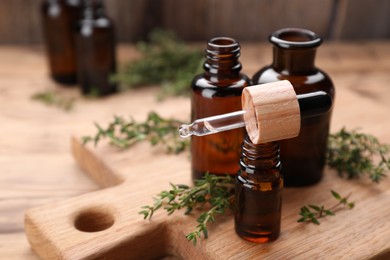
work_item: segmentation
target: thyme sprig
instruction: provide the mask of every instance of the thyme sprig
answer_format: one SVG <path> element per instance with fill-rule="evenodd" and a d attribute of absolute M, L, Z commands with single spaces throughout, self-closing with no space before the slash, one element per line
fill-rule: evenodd
<path fill-rule="evenodd" d="M 318 205 L 310 204 L 311 205 L 301 207 L 299 214 L 302 217 L 297 220 L 297 222 L 315 223 L 313 224 L 319 225 L 320 223 L 318 219 L 327 216 L 334 216 L 336 211 L 342 207 L 346 207 L 346 208 L 350 209 L 354 208 L 355 204 L 356 203 L 348 201 L 348 197 L 349 198 L 351 194 L 346 195 L 348 196 L 343 197 L 338 193 L 332 190 L 331 189 L 331 193 L 334 198 L 338 201 L 338 203 L 329 208 L 324 208 L 326 207 L 322 205 Z"/>
<path fill-rule="evenodd" d="M 157 29 L 149 33 L 149 42 L 140 42 L 135 46 L 142 56 L 140 59 L 126 63 L 121 69 L 112 79 L 123 86 L 132 88 L 134 87 L 150 85 L 161 85 L 161 90 L 157 97 L 164 98 L 168 96 L 188 96 L 190 92 L 190 83 L 199 70 L 199 66 L 203 59 L 203 52 L 198 49 L 189 48 L 175 35 L 171 32 Z"/>
<path fill-rule="evenodd" d="M 327 161 L 328 165 L 336 169 L 341 177 L 346 177 L 349 179 L 358 178 L 364 174 L 368 175 L 372 181 L 377 183 L 386 176 L 386 172 L 390 170 L 390 146 L 387 144 L 383 144 L 375 137 L 371 135 L 362 133 L 356 130 L 348 131 L 343 127 L 339 132 L 330 135 L 328 141 Z"/>
<path fill-rule="evenodd" d="M 188 148 L 190 142 L 186 139 L 181 139 L 177 133 L 178 128 L 182 123 L 181 121 L 174 119 L 166 119 L 154 112 L 150 112 L 147 117 L 146 121 L 142 122 L 138 122 L 132 118 L 126 119 L 120 116 L 114 116 L 114 120 L 108 124 L 106 128 L 101 127 L 98 123 L 94 123 L 98 131 L 94 136 L 85 136 L 81 138 L 84 145 L 92 141 L 96 146 L 101 139 L 108 138 L 111 144 L 120 148 L 128 148 L 141 141 L 146 140 L 150 142 L 152 146 L 159 145 L 164 146 L 167 152 L 177 154 L 182 152 Z"/>
<path fill-rule="evenodd" d="M 60 108 L 66 111 L 69 111 L 73 109 L 75 102 L 75 98 L 68 98 L 60 96 L 59 94 L 51 90 L 47 90 L 45 91 L 39 92 L 32 95 L 31 98 L 33 100 L 39 101 L 47 105 L 51 106 L 55 106 Z"/>
<path fill-rule="evenodd" d="M 138 213 L 143 215 L 145 220 L 147 218 L 151 219 L 156 210 L 162 208 L 167 211 L 168 215 L 172 214 L 176 211 L 184 208 L 186 215 L 191 213 L 197 206 L 204 208 L 205 206 L 209 209 L 201 214 L 197 219 L 197 225 L 195 230 L 186 235 L 187 239 L 195 245 L 200 237 L 208 238 L 208 232 L 207 225 L 215 221 L 216 216 L 225 213 L 227 209 L 232 208 L 232 202 L 234 195 L 234 181 L 232 177 L 228 176 L 218 176 L 207 174 L 201 179 L 196 181 L 194 187 L 190 187 L 186 185 L 179 185 L 171 184 L 171 190 L 161 191 L 155 199 L 153 205 L 142 206 L 142 210 Z"/>

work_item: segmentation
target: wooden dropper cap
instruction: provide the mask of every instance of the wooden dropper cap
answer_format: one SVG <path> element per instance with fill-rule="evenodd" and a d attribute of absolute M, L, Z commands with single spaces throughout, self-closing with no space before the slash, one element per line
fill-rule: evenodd
<path fill-rule="evenodd" d="M 244 114 L 244 118 L 246 125 L 246 129 L 249 137 L 254 144 L 266 143 L 279 140 L 292 138 L 298 136 L 300 131 L 301 121 L 300 109 L 296 94 L 293 87 L 289 81 L 284 80 L 275 82 L 257 85 L 244 88 L 242 95 L 242 106 L 243 110 L 248 111 Z"/>

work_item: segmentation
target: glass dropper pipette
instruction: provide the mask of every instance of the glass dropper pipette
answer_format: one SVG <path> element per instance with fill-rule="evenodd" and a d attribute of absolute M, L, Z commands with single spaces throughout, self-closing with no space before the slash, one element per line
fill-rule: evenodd
<path fill-rule="evenodd" d="M 202 136 L 244 127 L 248 123 L 244 119 L 245 113 L 250 113 L 251 111 L 242 110 L 224 114 L 212 116 L 196 120 L 190 124 L 184 124 L 180 126 L 179 133 L 181 137 L 188 137 L 192 135 L 198 136 Z M 329 111 L 332 105 L 332 99 L 325 91 L 317 91 L 310 93 L 297 95 L 297 98 L 300 110 L 301 117 L 305 118 L 318 115 Z"/>

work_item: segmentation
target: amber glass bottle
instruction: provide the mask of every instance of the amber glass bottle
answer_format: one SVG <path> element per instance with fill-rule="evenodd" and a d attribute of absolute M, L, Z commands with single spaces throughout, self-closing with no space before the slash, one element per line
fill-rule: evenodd
<path fill-rule="evenodd" d="M 279 144 L 276 142 L 261 144 L 253 144 L 247 136 L 242 146 L 242 155 L 240 161 L 240 170 L 236 179 L 236 185 L 235 192 L 236 196 L 235 219 L 235 229 L 237 234 L 246 240 L 258 243 L 265 243 L 275 240 L 280 234 L 283 179 L 280 170 L 281 166 L 279 150 Z"/>
<path fill-rule="evenodd" d="M 315 59 L 316 49 L 322 42 L 321 37 L 310 31 L 302 29 L 289 28 L 280 30 L 273 33 L 270 37 L 270 41 L 273 45 L 273 63 L 269 66 L 265 67 L 255 74 L 253 78 L 253 84 L 259 84 L 282 80 L 289 80 L 293 86 L 297 94 L 302 94 L 320 90 L 327 92 L 334 99 L 334 89 L 332 81 L 327 74 L 315 67 L 314 63 Z M 331 115 L 331 110 L 324 114 L 313 117 L 303 118 L 299 137 L 281 141 L 280 143 L 283 166 L 282 172 L 286 186 L 303 186 L 313 184 L 317 182 L 322 178 L 324 166 Z"/>
<path fill-rule="evenodd" d="M 111 20 L 106 15 L 104 5 L 102 0 L 86 0 L 83 17 L 78 24 L 76 35 L 77 59 L 77 79 L 83 94 L 90 94 L 100 96 L 108 95 L 117 91 L 116 85 L 110 81 L 110 76 L 116 72 L 116 55 L 115 50 L 116 46 L 114 26 Z"/>
<path fill-rule="evenodd" d="M 204 64 L 204 73 L 195 77 L 192 83 L 192 98 L 191 102 L 192 110 L 191 114 L 192 120 L 226 113 L 241 110 L 241 96 L 243 88 L 250 85 L 250 79 L 245 75 L 240 72 L 242 67 L 239 61 L 240 51 L 240 45 L 235 39 L 224 37 L 218 37 L 210 40 L 207 45 L 206 54 L 206 60 Z M 240 146 L 244 137 L 244 129 L 237 129 L 229 131 L 201 137 L 192 136 L 191 141 L 192 176 L 193 180 L 201 178 L 206 173 L 219 175 L 224 174 L 236 175 L 238 168 L 238 163 L 240 156 Z"/>
<path fill-rule="evenodd" d="M 80 17 L 82 9 L 81 1 L 73 0 L 74 1 L 58 0 L 47 0 L 42 3 L 41 8 L 44 38 L 49 62 L 49 67 L 51 76 L 56 82 L 67 85 L 74 85 L 76 82 L 76 72 L 75 49 L 73 30 L 74 25 Z"/>

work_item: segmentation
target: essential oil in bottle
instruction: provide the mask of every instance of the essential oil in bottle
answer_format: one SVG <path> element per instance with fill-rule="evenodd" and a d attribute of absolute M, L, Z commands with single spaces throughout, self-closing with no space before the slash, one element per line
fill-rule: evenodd
<path fill-rule="evenodd" d="M 235 199 L 235 229 L 237 234 L 244 239 L 256 243 L 266 243 L 277 239 L 280 233 L 283 179 L 280 172 L 281 167 L 279 147 L 278 142 L 273 142 L 261 144 L 256 144 L 252 143 L 248 136 L 246 137 L 242 146 L 242 155 L 240 161 L 240 170 L 236 178 Z"/>
<path fill-rule="evenodd" d="M 52 79 L 58 83 L 65 85 L 76 85 L 76 75 L 75 44 L 74 40 L 73 27 L 80 18 L 82 7 L 81 1 L 75 0 L 71 1 L 63 0 L 45 0 L 41 6 L 41 11 L 43 26 L 43 33 L 49 65 L 49 69 Z"/>
<path fill-rule="evenodd" d="M 236 111 L 241 109 L 241 96 L 243 88 L 250 85 L 250 79 L 245 75 L 240 72 L 242 67 L 239 61 L 240 51 L 240 44 L 234 39 L 226 37 L 218 37 L 210 40 L 207 45 L 206 54 L 206 60 L 204 64 L 204 73 L 195 77 L 192 83 L 191 116 L 193 120 L 210 116 Z M 207 173 L 219 175 L 223 175 L 227 174 L 236 175 L 238 168 L 237 163 L 240 157 L 240 146 L 244 137 L 245 129 L 236 129 L 230 131 L 202 137 L 192 136 L 191 141 L 192 180 L 200 179 Z"/>
<path fill-rule="evenodd" d="M 272 33 L 269 39 L 273 46 L 273 61 L 271 65 L 264 67 L 253 76 L 253 84 L 260 84 L 282 80 L 289 80 L 295 89 L 296 94 L 304 94 L 319 91 L 323 91 L 329 94 L 333 101 L 335 89 L 329 76 L 324 72 L 315 66 L 315 57 L 317 48 L 322 42 L 322 38 L 318 35 L 308 30 L 296 28 L 285 28 Z M 300 135 L 295 138 L 280 141 L 281 153 L 281 159 L 283 163 L 282 175 L 283 174 L 286 186 L 303 186 L 315 184 L 321 180 L 326 160 L 327 140 L 329 132 L 332 108 L 328 112 L 311 117 L 302 119 Z"/>
<path fill-rule="evenodd" d="M 116 55 L 115 50 L 116 46 L 114 26 L 110 18 L 107 17 L 104 5 L 102 0 L 86 0 L 83 14 L 83 18 L 79 21 L 76 34 L 77 60 L 77 79 L 82 91 L 84 95 L 90 95 L 103 96 L 111 94 L 117 91 L 117 85 L 110 81 L 110 76 L 116 72 Z"/>

